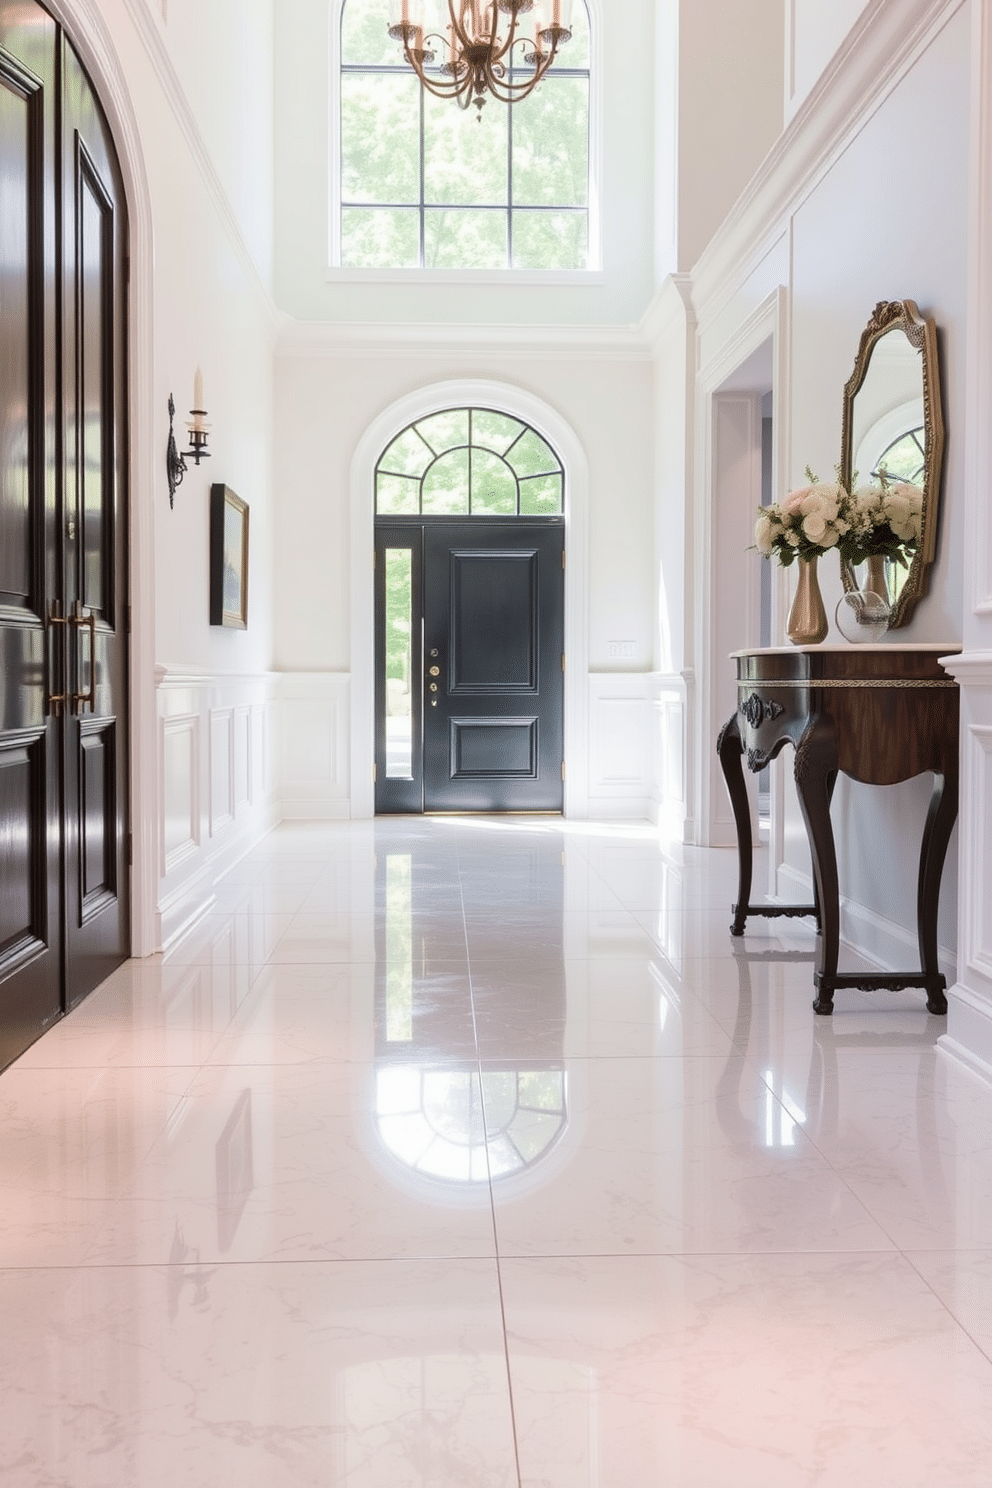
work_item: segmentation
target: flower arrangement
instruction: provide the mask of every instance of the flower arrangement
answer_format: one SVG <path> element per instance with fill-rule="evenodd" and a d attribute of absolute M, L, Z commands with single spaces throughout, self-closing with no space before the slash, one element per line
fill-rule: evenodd
<path fill-rule="evenodd" d="M 791 492 L 782 503 L 759 509 L 755 530 L 755 546 L 764 557 L 776 556 L 783 567 L 789 567 L 797 558 L 809 560 L 841 544 L 851 531 L 850 511 L 851 497 L 840 483 L 830 484 L 820 482 L 808 466 L 806 472 L 808 485 Z"/>
<path fill-rule="evenodd" d="M 885 556 L 903 567 L 907 567 L 907 556 L 916 552 L 921 533 L 923 495 L 919 488 L 907 482 L 892 482 L 884 470 L 880 470 L 876 481 L 868 485 L 856 487 L 849 499 L 849 530 L 840 546 L 841 555 L 854 566 L 873 556 Z"/>
<path fill-rule="evenodd" d="M 788 567 L 797 559 L 810 560 L 836 547 L 842 558 L 855 565 L 872 556 L 883 555 L 904 567 L 918 545 L 921 531 L 922 493 L 916 486 L 903 482 L 892 482 L 883 469 L 875 482 L 848 491 L 839 480 L 832 484 L 820 482 L 807 466 L 807 485 L 790 492 L 782 503 L 759 508 L 755 531 L 755 546 L 764 557 L 776 556 L 781 566 Z"/>

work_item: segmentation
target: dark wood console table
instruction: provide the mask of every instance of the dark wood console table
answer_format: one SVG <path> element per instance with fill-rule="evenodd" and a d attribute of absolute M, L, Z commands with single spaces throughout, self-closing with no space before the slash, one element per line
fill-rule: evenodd
<path fill-rule="evenodd" d="M 717 747 L 735 816 L 739 855 L 739 891 L 730 933 L 741 936 L 748 916 L 815 915 L 820 932 L 814 977 L 816 1013 L 831 1014 L 837 988 L 888 989 L 924 987 L 930 1012 L 946 1013 L 945 980 L 937 966 L 937 918 L 941 874 L 958 806 L 958 685 L 942 669 L 937 658 L 960 650 L 953 644 L 932 646 L 786 647 L 735 652 L 739 707 L 720 733 Z M 888 974 L 839 973 L 839 889 L 830 804 L 838 771 L 868 785 L 898 784 L 928 770 L 934 772 L 934 786 L 922 839 L 917 901 L 920 970 Z M 795 746 L 795 781 L 810 843 L 816 897 L 813 905 L 751 905 L 752 845 L 750 806 L 742 768 L 743 756 L 752 771 L 760 770 L 790 742 Z"/>

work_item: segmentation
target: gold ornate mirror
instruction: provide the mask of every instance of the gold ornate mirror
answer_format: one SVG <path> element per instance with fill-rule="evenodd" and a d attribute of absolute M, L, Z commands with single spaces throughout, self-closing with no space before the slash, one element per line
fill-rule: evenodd
<path fill-rule="evenodd" d="M 919 538 L 907 569 L 890 559 L 876 560 L 869 586 L 865 564 L 855 568 L 843 561 L 840 569 L 845 590 L 885 588 L 883 596 L 892 605 L 891 629 L 909 622 L 916 603 L 926 594 L 935 551 L 944 440 L 936 328 L 932 317 L 922 316 L 913 300 L 878 303 L 862 335 L 853 372 L 844 390 L 842 449 L 840 473 L 843 486 L 885 479 L 915 485 L 922 494 Z"/>

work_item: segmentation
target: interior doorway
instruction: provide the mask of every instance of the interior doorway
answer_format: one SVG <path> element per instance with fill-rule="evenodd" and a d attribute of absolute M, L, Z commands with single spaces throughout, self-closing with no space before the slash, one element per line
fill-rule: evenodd
<path fill-rule="evenodd" d="M 3 282 L 0 298 L 0 790 L 0 1068 L 18 1056 L 45 1028 L 92 990 L 128 954 L 130 889 L 128 852 L 127 330 L 126 309 L 127 214 L 119 162 L 105 116 L 76 53 L 57 22 L 35 0 L 0 0 L 0 172 L 4 181 Z"/>

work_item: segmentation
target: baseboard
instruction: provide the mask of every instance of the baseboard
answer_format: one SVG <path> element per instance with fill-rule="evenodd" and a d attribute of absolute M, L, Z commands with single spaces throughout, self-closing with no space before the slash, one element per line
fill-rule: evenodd
<path fill-rule="evenodd" d="M 948 989 L 948 1016 L 947 1031 L 937 1042 L 937 1048 L 988 1084 L 992 1086 L 992 999 L 960 983 L 956 983 Z"/>
<path fill-rule="evenodd" d="M 287 796 L 282 800 L 281 819 L 285 821 L 336 821 L 349 820 L 351 815 L 349 799 L 336 798 L 322 799 L 309 796 Z"/>
<path fill-rule="evenodd" d="M 880 970 L 896 972 L 919 966 L 919 948 L 915 931 L 898 924 L 855 902 L 842 897 L 840 904 L 840 936 L 842 949 L 866 958 L 876 964 Z M 811 903 L 813 896 L 812 878 L 787 865 L 779 865 L 776 877 L 778 891 L 774 898 L 779 903 Z M 955 981 L 957 962 L 955 952 L 944 946 L 938 946 L 939 963 L 950 985 Z"/>
<path fill-rule="evenodd" d="M 613 797 L 588 798 L 588 819 L 601 821 L 620 820 L 626 821 L 631 820 L 648 821 L 652 819 L 652 801 L 646 796 L 619 796 Z"/>
<path fill-rule="evenodd" d="M 213 908 L 216 902 L 214 890 L 215 878 L 208 865 L 204 864 L 178 888 L 160 901 L 158 909 L 161 939 L 160 951 L 166 951 L 199 923 Z"/>

